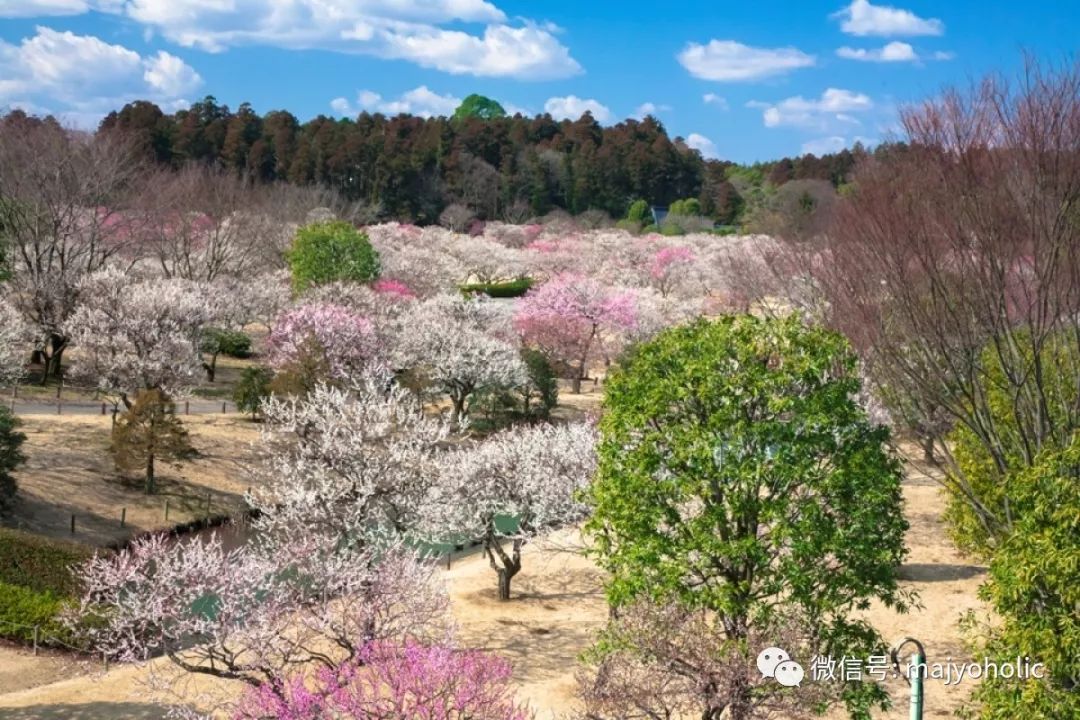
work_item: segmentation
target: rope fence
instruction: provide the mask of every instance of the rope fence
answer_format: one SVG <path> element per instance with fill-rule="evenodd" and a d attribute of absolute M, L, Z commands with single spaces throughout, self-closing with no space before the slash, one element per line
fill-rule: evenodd
<path fill-rule="evenodd" d="M 95 394 L 95 388 L 57 384 L 55 397 L 48 397 L 43 393 L 24 394 L 20 397 L 18 385 L 12 387 L 8 402 L 8 408 L 12 414 L 33 415 L 55 414 L 98 415 L 105 416 L 111 413 L 116 414 L 121 411 L 118 404 L 89 398 Z M 229 414 L 240 412 L 232 401 L 207 398 L 187 398 L 174 404 L 174 413 L 189 415 Z M 76 394 L 75 398 L 64 399 L 64 390 L 70 386 Z"/>
<path fill-rule="evenodd" d="M 6 620 L 0 620 L 0 627 L 27 630 L 31 631 L 33 656 L 39 656 L 41 648 L 62 648 L 83 655 L 92 655 L 96 657 L 96 653 L 92 653 L 85 647 L 78 647 L 57 637 L 48 635 L 43 632 L 43 626 L 38 624 L 32 625 L 18 623 Z M 103 650 L 100 657 L 106 671 L 109 666 L 108 654 Z"/>

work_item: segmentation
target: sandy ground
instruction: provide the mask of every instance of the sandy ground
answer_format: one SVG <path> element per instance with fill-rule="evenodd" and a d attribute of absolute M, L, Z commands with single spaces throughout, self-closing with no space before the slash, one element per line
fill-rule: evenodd
<path fill-rule="evenodd" d="M 244 468 L 250 464 L 259 427 L 238 414 L 185 416 L 184 422 L 199 456 L 178 464 L 158 463 L 159 492 L 151 497 L 142 492 L 141 478 L 118 478 L 107 450 L 112 419 L 100 416 L 23 416 L 21 430 L 28 437 L 23 449 L 29 460 L 15 474 L 20 490 L 13 512 L 0 520 L 0 524 L 95 546 L 125 539 L 133 533 L 170 526 L 206 516 L 210 494 L 209 514 L 232 514 L 242 505 L 242 495 L 252 481 Z M 70 526 L 72 513 L 76 516 L 76 531 L 72 535 Z M 119 526 L 123 509 L 126 508 L 126 526 Z M 165 500 L 169 501 L 169 520 L 165 519 Z"/>

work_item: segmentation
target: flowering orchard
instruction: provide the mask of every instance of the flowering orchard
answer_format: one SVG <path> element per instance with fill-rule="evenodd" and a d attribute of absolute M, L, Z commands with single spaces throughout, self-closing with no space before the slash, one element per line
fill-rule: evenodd
<path fill-rule="evenodd" d="M 210 712 L 235 719 L 396 718 L 523 720 L 532 714 L 513 694 L 511 665 L 498 656 L 460 646 L 438 568 L 423 548 L 477 543 L 493 571 L 492 594 L 511 602 L 512 580 L 525 570 L 524 550 L 553 530 L 582 522 L 590 513 L 584 499 L 597 467 L 595 422 L 540 421 L 535 413 L 484 415 L 484 408 L 535 392 L 537 356 L 576 393 L 636 344 L 741 297 L 770 269 L 747 258 L 735 278 L 727 258 L 767 239 L 685 235 L 675 240 L 608 230 L 577 231 L 570 225 L 473 225 L 469 234 L 393 223 L 355 229 L 318 209 L 308 214 L 322 222 L 291 248 L 260 246 L 249 219 L 162 221 L 64 279 L 62 306 L 53 306 L 40 278 L 17 273 L 0 299 L 0 381 L 9 382 L 26 372 L 32 350 L 54 355 L 71 346 L 71 365 L 54 367 L 130 409 L 129 399 L 153 391 L 168 405 L 209 381 L 224 338 L 251 335 L 254 370 L 271 379 L 259 398 L 244 400 L 261 420 L 258 461 L 245 469 L 252 487 L 245 499 L 253 514 L 251 539 L 231 551 L 220 539 L 180 540 L 151 535 L 76 569 L 84 594 L 65 620 L 111 660 L 140 663 L 164 655 L 169 664 L 151 664 L 150 682 L 175 715 L 194 717 Z M 461 291 L 497 284 L 513 297 L 489 297 Z M 341 249 L 320 245 L 327 232 Z M 191 683 L 204 674 L 222 683 Z"/>

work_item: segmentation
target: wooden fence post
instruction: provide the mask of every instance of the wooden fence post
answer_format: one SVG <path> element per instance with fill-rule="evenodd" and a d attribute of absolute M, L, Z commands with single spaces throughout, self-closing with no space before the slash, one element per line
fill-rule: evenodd
<path fill-rule="evenodd" d="M 39 651 L 39 638 L 40 626 L 35 624 L 33 627 L 33 655 L 38 657 Z"/>
<path fill-rule="evenodd" d="M 221 413 L 224 414 L 226 413 L 226 403 L 224 400 L 222 403 L 222 408 Z"/>
<path fill-rule="evenodd" d="M 76 528 L 76 517 L 74 513 L 72 513 L 70 521 L 70 530 L 71 534 L 75 534 Z"/>
<path fill-rule="evenodd" d="M 101 408 L 101 415 L 104 416 L 106 415 L 106 403 L 102 401 Z"/>
<path fill-rule="evenodd" d="M 120 523 L 121 528 L 125 527 L 126 521 L 126 507 L 122 508 Z"/>
<path fill-rule="evenodd" d="M 184 414 L 189 416 L 190 412 L 190 402 L 187 400 L 185 400 L 185 404 L 184 406 L 185 410 Z"/>
<path fill-rule="evenodd" d="M 62 401 L 59 399 L 57 399 L 56 408 L 57 406 L 57 415 L 61 415 L 61 405 Z"/>
<path fill-rule="evenodd" d="M 164 501 L 164 520 L 168 522 L 169 514 L 169 500 L 166 498 Z"/>

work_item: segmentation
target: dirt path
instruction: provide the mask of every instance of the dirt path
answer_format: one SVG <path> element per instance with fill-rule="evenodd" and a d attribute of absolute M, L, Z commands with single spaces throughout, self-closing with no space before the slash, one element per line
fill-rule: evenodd
<path fill-rule="evenodd" d="M 461 643 L 504 654 L 513 662 L 521 696 L 537 710 L 539 719 L 554 717 L 572 709 L 578 654 L 588 646 L 608 615 L 601 591 L 602 575 L 583 557 L 559 549 L 575 544 L 574 532 L 555 535 L 553 547 L 526 547 L 523 571 L 515 581 L 512 603 L 499 603 L 495 598 L 495 577 L 484 559 L 476 554 L 458 561 L 446 572 Z M 905 584 L 919 593 L 922 606 L 903 616 L 876 607 L 867 614 L 889 643 L 905 634 L 922 640 L 926 645 L 930 662 L 967 659 L 956 624 L 963 612 L 979 606 L 975 594 L 984 577 L 984 568 L 968 564 L 949 543 L 940 519 L 942 503 L 938 484 L 916 471 L 910 471 L 905 484 L 906 514 L 912 526 L 907 537 L 911 555 L 902 570 Z M 37 660 L 9 647 L 0 647 L 0 720 L 156 720 L 161 714 L 143 695 L 137 682 L 141 670 L 129 667 L 114 668 L 106 674 L 58 666 L 53 659 Z M 945 687 L 932 679 L 927 688 L 925 718 L 948 718 L 969 694 L 971 685 Z M 875 717 L 899 720 L 907 717 L 907 687 L 902 680 L 890 681 L 890 690 L 897 703 L 893 710 Z M 49 677 L 66 678 L 47 686 L 39 682 Z M 845 715 L 836 711 L 827 717 L 838 720 Z"/>

